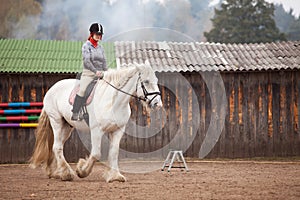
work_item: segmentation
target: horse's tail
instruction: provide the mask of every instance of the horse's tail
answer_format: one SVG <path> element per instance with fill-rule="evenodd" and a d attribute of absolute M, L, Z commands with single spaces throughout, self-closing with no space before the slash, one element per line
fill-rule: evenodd
<path fill-rule="evenodd" d="M 46 112 L 44 111 L 43 110 L 39 119 L 38 126 L 35 132 L 36 141 L 33 154 L 29 161 L 32 168 L 35 168 L 41 165 L 45 165 L 48 166 L 52 163 L 53 157 L 53 152 L 52 150 L 54 139 L 53 131 L 50 122 L 49 118 Z"/>

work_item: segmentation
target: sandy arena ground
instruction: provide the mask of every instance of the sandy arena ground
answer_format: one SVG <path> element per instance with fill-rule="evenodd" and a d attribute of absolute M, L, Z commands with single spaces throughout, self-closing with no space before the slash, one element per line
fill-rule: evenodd
<path fill-rule="evenodd" d="M 102 177 L 105 168 L 98 163 L 89 177 L 82 179 L 76 177 L 74 181 L 70 182 L 65 182 L 54 179 L 49 179 L 41 168 L 35 169 L 28 168 L 28 165 L 0 165 L 0 199 L 91 199 L 143 199 L 141 200 L 151 199 L 227 199 L 300 199 L 300 161 L 200 161 L 188 163 L 189 173 L 175 168 L 170 172 L 157 170 L 147 173 L 123 173 L 126 177 L 128 181 L 124 183 L 115 182 L 111 183 L 106 183 Z M 132 163 L 128 162 L 127 164 L 134 168 L 136 163 Z M 149 165 L 144 162 L 139 165 Z M 76 168 L 73 163 L 71 168 Z"/>

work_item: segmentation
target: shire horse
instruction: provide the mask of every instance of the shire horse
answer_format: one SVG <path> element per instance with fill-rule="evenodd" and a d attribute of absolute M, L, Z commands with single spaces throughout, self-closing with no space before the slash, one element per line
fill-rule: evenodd
<path fill-rule="evenodd" d="M 30 160 L 30 166 L 34 168 L 40 166 L 45 168 L 49 178 L 57 178 L 66 181 L 72 181 L 77 174 L 81 178 L 87 177 L 91 172 L 95 162 L 101 158 L 101 140 L 104 133 L 108 136 L 110 143 L 109 147 L 108 160 L 109 169 L 103 174 L 103 178 L 108 182 L 117 181 L 123 182 L 127 180 L 120 172 L 118 165 L 119 145 L 125 130 L 126 125 L 130 117 L 131 112 L 129 103 L 132 96 L 142 100 L 142 104 L 149 110 L 158 107 L 162 107 L 162 103 L 157 78 L 148 61 L 144 64 L 135 64 L 128 67 L 117 70 L 110 70 L 105 73 L 104 79 L 98 81 L 95 88 L 93 100 L 86 108 L 90 116 L 89 125 L 84 121 L 71 121 L 71 114 L 72 107 L 69 102 L 69 96 L 76 82 L 75 78 L 62 80 L 53 85 L 47 92 L 44 98 L 44 105 L 35 134 L 36 140 L 33 154 Z M 81 132 L 90 133 L 91 139 L 91 151 L 89 156 L 85 159 L 79 159 L 76 168 L 76 174 L 66 161 L 63 152 L 64 144 L 70 136 L 74 128 Z"/>

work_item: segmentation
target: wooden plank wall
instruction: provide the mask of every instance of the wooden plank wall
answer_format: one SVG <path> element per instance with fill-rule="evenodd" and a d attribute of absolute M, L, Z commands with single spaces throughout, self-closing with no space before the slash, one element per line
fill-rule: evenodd
<path fill-rule="evenodd" d="M 232 158 L 255 157 L 290 156 L 300 156 L 300 150 L 299 107 L 300 71 L 257 72 L 246 72 L 233 74 L 227 73 L 222 75 L 226 89 L 228 104 L 228 110 L 225 122 L 225 128 L 217 144 L 223 148 L 214 148 L 208 157 L 225 157 Z M 225 154 L 220 150 L 225 149 Z M 225 142 L 225 147 L 221 145 Z"/>
<path fill-rule="evenodd" d="M 26 74 L 22 75 L 18 74 L 0 74 L 0 102 L 37 102 L 42 101 L 46 91 L 56 82 L 62 79 L 75 77 L 74 75 L 66 74 L 47 74 L 43 75 L 37 74 Z M 35 141 L 34 132 L 34 128 L 0 128 L 0 163 L 22 163 L 28 161 L 32 153 Z M 83 157 L 89 153 L 82 144 L 77 134 L 73 134 L 70 139 L 66 144 L 65 148 L 66 152 L 66 159 L 74 161 L 80 156 Z"/>
<path fill-rule="evenodd" d="M 300 100 L 299 96 L 300 86 L 300 71 L 265 71 L 258 72 L 221 73 L 224 82 L 228 105 L 224 128 L 217 143 L 207 157 L 212 158 L 222 157 L 230 158 L 266 157 L 283 156 L 300 156 L 300 135 L 299 122 Z M 193 142 L 185 152 L 185 155 L 189 157 L 198 157 L 201 145 L 206 135 L 210 123 L 212 108 L 210 95 L 205 83 L 199 74 L 195 73 L 183 73 L 184 77 L 189 81 L 198 99 L 197 105 L 199 110 L 199 116 L 189 114 L 195 105 L 191 100 L 190 91 L 182 87 L 181 83 L 177 81 L 175 94 L 162 86 L 161 91 L 164 104 L 166 119 L 165 124 L 160 124 L 161 131 L 153 137 L 147 139 L 135 138 L 131 136 L 125 135 L 122 140 L 122 148 L 130 152 L 149 152 L 160 149 L 169 144 L 172 139 L 178 134 L 183 134 L 181 142 L 183 143 L 187 141 L 190 134 L 189 130 L 194 129 L 193 123 L 199 119 L 198 130 Z M 147 116 L 141 114 L 144 110 L 141 105 L 135 106 L 135 109 L 131 117 L 147 126 Z M 167 73 L 162 73 L 157 76 L 163 81 L 163 85 L 167 85 L 168 78 Z M 146 141 L 151 143 L 147 146 L 144 145 Z M 178 101 L 183 101 L 181 106 Z"/>
<path fill-rule="evenodd" d="M 273 71 L 228 73 L 221 73 L 226 91 L 226 97 L 228 105 L 224 128 L 216 144 L 207 157 L 212 158 L 220 157 L 227 158 L 288 156 L 300 156 L 300 131 L 299 126 L 300 100 L 299 96 L 300 88 L 300 71 Z M 169 79 L 170 73 L 159 73 L 158 77 L 162 86 L 160 86 L 165 110 L 163 114 L 166 120 L 150 122 L 150 117 L 138 101 L 131 101 L 132 109 L 131 120 L 136 122 L 136 124 L 157 129 L 158 133 L 146 138 L 138 138 L 141 133 L 129 127 L 126 129 L 134 132 L 124 135 L 121 142 L 121 148 L 127 152 L 142 153 L 153 152 L 164 147 L 163 156 L 167 153 L 168 147 L 173 147 L 170 143 L 175 137 L 179 137 L 180 141 L 179 148 L 189 145 L 185 152 L 185 156 L 192 157 L 197 157 L 211 121 L 212 104 L 208 89 L 200 74 L 196 73 L 181 73 L 192 87 L 186 89 L 181 82 Z M 40 75 L 36 74 L 21 75 L 15 74 L 5 75 L 1 74 L 0 89 L 0 102 L 25 101 L 41 101 L 46 91 L 56 82 L 61 79 L 72 77 L 75 75 L 51 74 Z M 14 128 L 12 129 L 0 129 L 0 163 L 15 163 L 28 161 L 34 145 L 34 129 Z M 84 157 L 89 153 L 81 142 L 77 134 L 73 134 L 65 146 L 66 159 L 71 162 L 76 162 L 79 157 Z M 192 99 L 192 91 L 194 90 L 198 103 Z M 163 86 L 174 85 L 174 90 Z M 146 134 L 150 135 L 152 131 L 146 130 Z M 199 115 L 191 111 L 199 110 Z M 192 144 L 188 144 L 192 136 Z M 196 130 L 196 135 L 191 133 Z"/>

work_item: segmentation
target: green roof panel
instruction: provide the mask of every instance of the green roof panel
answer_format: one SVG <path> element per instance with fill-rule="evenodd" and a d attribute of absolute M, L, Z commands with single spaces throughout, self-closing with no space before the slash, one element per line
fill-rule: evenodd
<path fill-rule="evenodd" d="M 28 40 L 6 39 L 0 39 L 0 73 L 5 73 L 75 73 L 79 72 L 82 68 L 82 62 L 81 49 L 83 42 L 81 41 L 67 41 L 45 40 Z M 109 68 L 116 68 L 116 62 L 115 55 L 114 44 L 109 42 L 102 42 L 105 52 L 107 59 L 107 64 Z"/>

